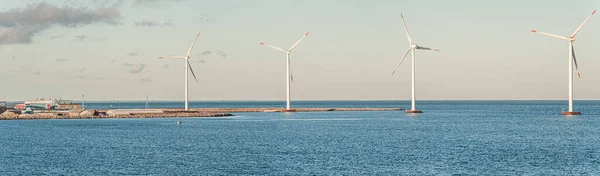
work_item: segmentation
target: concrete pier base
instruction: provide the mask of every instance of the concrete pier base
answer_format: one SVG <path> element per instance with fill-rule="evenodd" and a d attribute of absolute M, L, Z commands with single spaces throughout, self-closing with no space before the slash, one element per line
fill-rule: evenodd
<path fill-rule="evenodd" d="M 566 112 L 562 112 L 562 115 L 581 115 L 581 112 L 568 112 L 564 111 Z"/>
<path fill-rule="evenodd" d="M 406 110 L 406 113 L 424 113 L 420 110 Z"/>

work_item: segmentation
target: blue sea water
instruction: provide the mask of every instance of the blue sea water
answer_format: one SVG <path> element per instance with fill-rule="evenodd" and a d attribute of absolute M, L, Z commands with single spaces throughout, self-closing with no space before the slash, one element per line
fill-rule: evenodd
<path fill-rule="evenodd" d="M 22 120 L 0 121 L 0 175 L 600 175 L 600 101 L 575 101 L 575 108 L 585 114 L 580 116 L 560 116 L 561 109 L 566 107 L 566 101 L 418 101 L 418 109 L 423 110 L 424 114 L 406 114 L 400 111 L 372 112 L 335 112 L 261 113 L 235 113 L 233 117 L 205 118 L 106 119 L 46 120 Z M 292 103 L 297 107 L 409 107 L 409 101 L 301 101 Z M 282 107 L 283 102 L 192 102 L 191 107 Z M 181 102 L 154 102 L 152 106 L 179 107 Z M 134 108 L 145 107 L 145 102 L 131 102 L 127 107 Z M 89 107 L 103 107 L 107 105 L 89 103 Z"/>

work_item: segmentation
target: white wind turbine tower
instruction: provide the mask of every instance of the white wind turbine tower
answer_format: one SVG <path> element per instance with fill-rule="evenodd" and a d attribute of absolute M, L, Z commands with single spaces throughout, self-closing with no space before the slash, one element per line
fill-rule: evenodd
<path fill-rule="evenodd" d="M 582 113 L 573 111 L 573 62 L 575 65 L 576 70 L 579 78 L 580 76 L 580 72 L 579 72 L 576 60 L 575 55 L 573 44 L 576 38 L 575 37 L 577 34 L 593 15 L 595 14 L 596 10 L 594 10 L 587 18 L 574 32 L 571 36 L 567 37 L 561 36 L 559 35 L 542 32 L 535 30 L 531 30 L 532 32 L 552 37 L 568 41 L 569 43 L 569 48 L 568 81 L 568 87 L 569 91 L 568 96 L 569 100 L 569 108 L 567 112 L 562 112 L 563 115 L 578 115 Z"/>
<path fill-rule="evenodd" d="M 412 89 L 411 104 L 411 108 L 410 110 L 406 110 L 406 113 L 422 113 L 422 111 L 418 110 L 416 110 L 415 85 L 415 55 L 416 49 L 423 50 L 427 50 L 440 51 L 437 49 L 429 48 L 418 45 L 415 43 L 413 43 L 405 21 L 403 16 L 401 12 L 401 16 L 403 23 L 409 42 L 410 46 L 408 50 L 403 57 L 399 63 L 398 63 L 393 72 L 392 75 L 394 75 L 396 71 L 402 62 L 407 56 L 411 51 L 412 53 Z"/>
<path fill-rule="evenodd" d="M 260 42 L 260 44 L 274 49 L 282 52 L 286 53 L 287 59 L 286 81 L 286 91 L 287 89 L 286 98 L 286 111 L 292 111 L 290 105 L 290 80 L 293 81 L 293 77 L 291 69 L 291 58 L 290 56 L 293 49 L 310 33 L 308 32 L 307 32 L 295 43 L 287 50 L 274 46 L 263 43 L 265 42 Z"/>
<path fill-rule="evenodd" d="M 185 56 L 170 56 L 160 57 L 158 58 L 165 59 L 183 59 L 185 64 L 185 72 L 184 81 L 185 89 L 184 87 L 185 97 L 185 110 L 187 111 L 189 110 L 188 105 L 188 70 L 190 71 L 196 81 L 197 84 L 198 82 L 198 81 L 192 69 L 189 61 L 191 52 L 200 34 L 199 32 L 196 38 Z"/>

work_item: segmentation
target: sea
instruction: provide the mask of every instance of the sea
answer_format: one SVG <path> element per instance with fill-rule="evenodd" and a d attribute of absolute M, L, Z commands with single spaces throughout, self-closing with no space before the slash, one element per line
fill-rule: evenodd
<path fill-rule="evenodd" d="M 600 101 L 575 101 L 575 110 L 584 113 L 578 116 L 562 116 L 561 111 L 567 107 L 567 101 L 417 101 L 417 109 L 424 110 L 424 114 L 407 114 L 402 111 L 325 112 L 300 112 L 288 113 L 272 112 L 250 113 L 235 113 L 230 117 L 159 118 L 139 119 L 74 119 L 52 120 L 12 120 L 0 121 L 0 175 L 600 175 Z M 292 101 L 292 107 L 354 108 L 410 108 L 410 101 Z M 189 107 L 238 108 L 244 107 L 267 108 L 280 108 L 285 105 L 283 101 L 212 101 L 208 102 L 192 101 Z M 99 109 L 118 108 L 145 108 L 145 102 L 86 102 L 86 107 Z M 183 102 L 153 102 L 148 105 L 152 108 L 168 108 L 183 107 Z"/>

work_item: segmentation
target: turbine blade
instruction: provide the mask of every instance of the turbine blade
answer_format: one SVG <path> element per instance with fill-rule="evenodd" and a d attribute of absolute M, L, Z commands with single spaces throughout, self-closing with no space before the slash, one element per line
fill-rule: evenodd
<path fill-rule="evenodd" d="M 305 35 L 302 36 L 297 42 L 292 45 L 288 51 L 290 52 L 304 39 L 309 33 L 310 32 L 306 32 Z"/>
<path fill-rule="evenodd" d="M 587 18 L 574 32 L 570 37 L 572 38 L 576 36 L 576 35 L 581 29 L 588 21 L 595 13 L 596 11 L 595 9 Z"/>
<path fill-rule="evenodd" d="M 266 44 L 264 42 L 260 42 L 260 44 L 274 49 L 277 50 L 288 53 L 289 52 L 282 49 L 281 48 Z"/>
<path fill-rule="evenodd" d="M 416 49 L 425 50 L 440 51 L 439 49 L 425 47 L 419 46 L 417 45 Z"/>
<path fill-rule="evenodd" d="M 158 58 L 162 59 L 185 59 L 185 57 L 183 56 L 162 56 Z"/>
<path fill-rule="evenodd" d="M 394 70 L 392 74 L 393 75 L 394 75 L 396 71 L 405 58 L 407 57 L 409 53 L 412 49 L 412 47 L 410 47 L 403 57 L 397 65 Z"/>
<path fill-rule="evenodd" d="M 573 60 L 575 65 L 578 76 L 578 78 L 580 78 L 580 74 L 581 76 L 579 69 L 578 71 L 578 67 L 575 54 L 574 48 L 573 46 L 571 47 Z"/>
<path fill-rule="evenodd" d="M 191 73 L 192 73 L 193 76 L 196 81 L 196 83 L 198 83 L 198 79 L 196 78 L 195 73 L 194 73 L 190 63 L 189 60 L 186 60 L 187 63 Z"/>
<path fill-rule="evenodd" d="M 188 51 L 186 55 L 186 57 L 190 57 L 189 56 L 191 52 L 194 47 L 195 44 L 199 37 L 200 33 L 199 32 L 196 38 L 191 46 Z"/>
<path fill-rule="evenodd" d="M 402 20 L 405 30 L 406 33 L 409 41 L 409 44 L 412 45 L 412 40 L 409 32 L 404 18 L 402 12 L 401 15 Z"/>
<path fill-rule="evenodd" d="M 565 37 L 559 35 L 553 34 L 542 32 L 535 30 L 531 30 L 531 32 L 532 32 L 548 36 L 560 39 L 567 40 L 569 39 Z"/>

